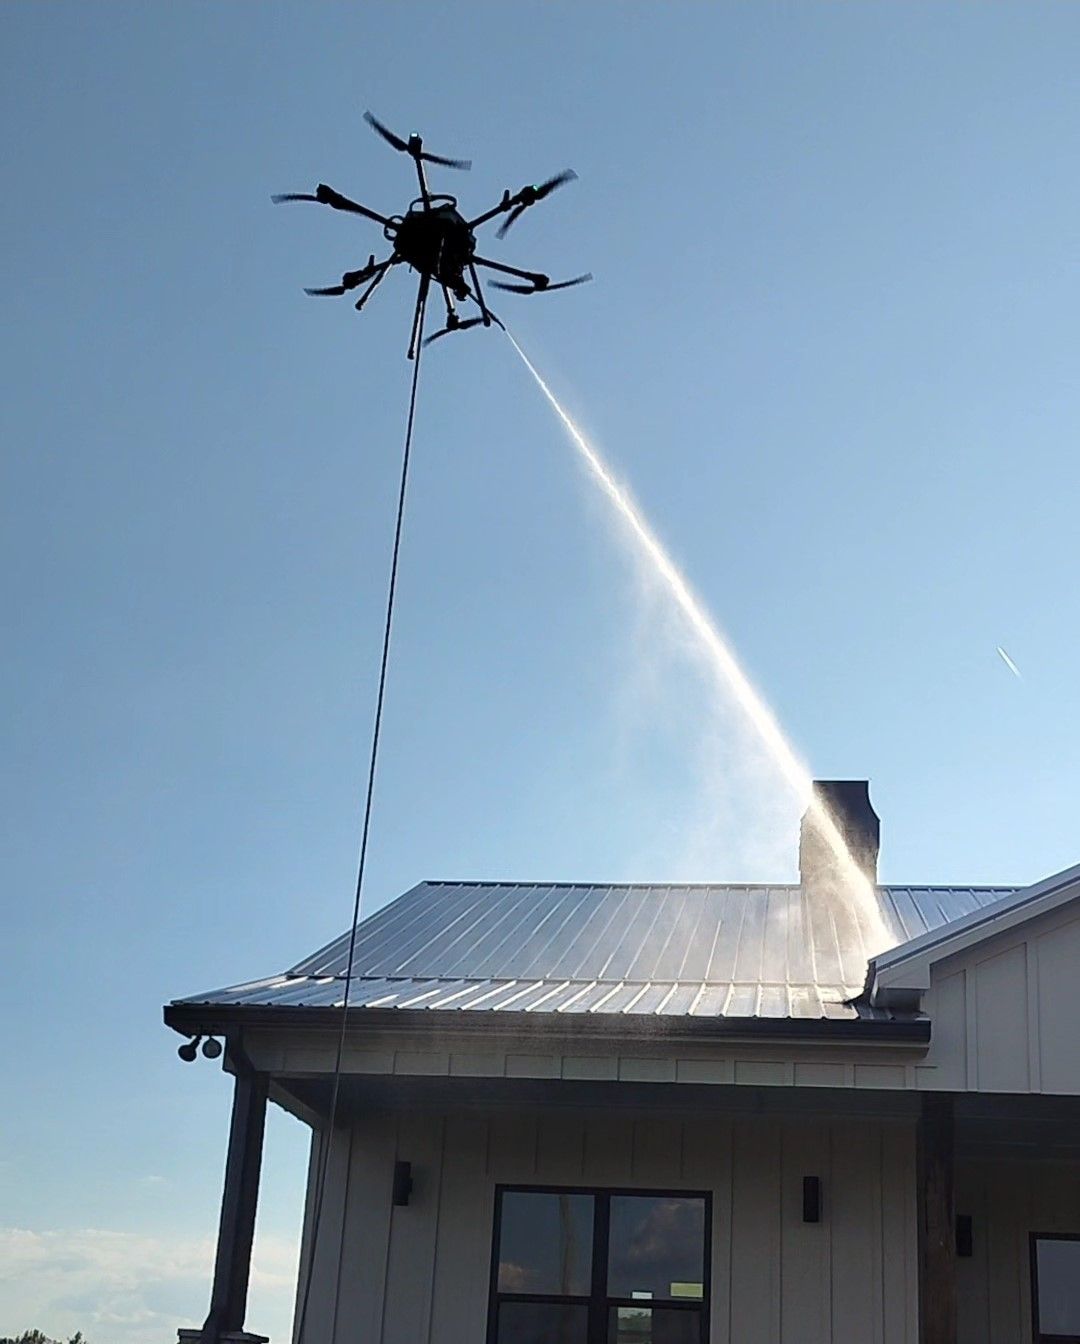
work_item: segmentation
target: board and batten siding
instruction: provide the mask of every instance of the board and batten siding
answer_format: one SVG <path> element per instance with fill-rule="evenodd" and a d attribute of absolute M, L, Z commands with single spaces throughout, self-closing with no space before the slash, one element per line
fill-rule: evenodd
<path fill-rule="evenodd" d="M 915 1141 L 912 1125 L 886 1122 L 591 1112 L 553 1109 L 533 1112 L 473 1111 L 374 1113 L 335 1137 L 309 1306 L 307 1336 L 340 1344 L 485 1344 L 496 1184 L 518 1184 L 706 1190 L 713 1196 L 711 1344 L 825 1344 L 840 1339 L 866 1344 L 914 1344 L 917 1336 Z M 802 1223 L 802 1177 L 821 1176 L 824 1214 L 816 1226 Z M 410 1161 L 415 1187 L 408 1207 L 391 1207 L 393 1160 Z"/>
<path fill-rule="evenodd" d="M 1074 902 L 1048 916 L 1027 923 L 934 966 L 922 1006 L 932 1023 L 931 1045 L 925 1059 L 914 1067 L 918 1087 L 923 1089 L 998 1093 L 1080 1095 L 1080 1053 L 1077 1046 L 1077 1024 L 1080 1020 L 1080 912 Z"/>
<path fill-rule="evenodd" d="M 1073 1162 L 987 1162 L 962 1162 L 957 1169 L 957 1209 L 973 1217 L 973 1256 L 957 1259 L 958 1315 L 958 1344 L 1030 1344 L 1032 1336 L 1030 1233 L 1080 1232 L 1080 1164 Z"/>

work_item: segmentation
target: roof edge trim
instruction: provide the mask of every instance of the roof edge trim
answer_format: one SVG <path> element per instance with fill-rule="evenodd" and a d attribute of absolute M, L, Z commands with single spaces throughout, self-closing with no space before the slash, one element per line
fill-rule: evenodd
<path fill-rule="evenodd" d="M 910 1005 L 913 993 L 916 997 L 930 988 L 930 968 L 945 959 L 1058 908 L 1080 895 L 1080 868 L 1078 864 L 1041 880 L 964 917 L 871 958 L 868 965 L 865 995 L 873 1006 Z"/>
<path fill-rule="evenodd" d="M 485 1036 L 564 1038 L 600 1038 L 665 1042 L 683 1039 L 723 1039 L 728 1042 L 770 1040 L 774 1041 L 839 1040 L 926 1048 L 930 1039 L 930 1020 L 913 1014 L 889 1020 L 878 1019 L 673 1017 L 665 1020 L 660 1031 L 656 1015 L 621 1014 L 612 1018 L 594 1016 L 584 1019 L 560 1013 L 506 1012 L 496 1024 L 487 1013 L 472 1022 L 464 1012 L 445 1021 L 424 1010 L 361 1008 L 347 1010 L 357 1032 L 368 1031 L 418 1032 L 428 1037 L 480 1034 Z M 323 1030 L 341 1029 L 340 1007 L 280 1007 L 175 1003 L 164 1006 L 164 1023 L 181 1034 L 221 1034 L 234 1027 Z"/>

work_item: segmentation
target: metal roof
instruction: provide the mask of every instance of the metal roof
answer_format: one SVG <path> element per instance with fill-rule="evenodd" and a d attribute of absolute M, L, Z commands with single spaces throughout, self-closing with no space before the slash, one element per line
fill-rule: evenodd
<path fill-rule="evenodd" d="M 425 881 L 362 922 L 357 933 L 349 1009 L 375 1008 L 784 1019 L 849 1019 L 885 1015 L 865 1004 L 849 1004 L 863 989 L 870 955 L 882 949 L 868 946 L 869 921 L 807 899 L 801 887 L 786 885 L 639 884 L 609 885 Z M 176 1001 L 185 1005 L 330 1008 L 343 1005 L 349 932 L 282 974 Z M 968 916 L 1018 890 L 1011 887 L 887 887 L 875 889 L 882 915 L 898 946 Z"/>

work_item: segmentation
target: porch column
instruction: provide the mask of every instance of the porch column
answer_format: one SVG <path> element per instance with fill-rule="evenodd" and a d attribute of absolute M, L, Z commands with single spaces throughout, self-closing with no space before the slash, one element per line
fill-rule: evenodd
<path fill-rule="evenodd" d="M 918 1130 L 919 1292 L 920 1344 L 957 1344 L 957 1303 L 955 1245 L 954 1167 L 954 1125 L 953 1102 L 949 1098 L 924 1097 Z"/>
<path fill-rule="evenodd" d="M 261 1164 L 268 1085 L 267 1075 L 245 1070 L 236 1074 L 210 1309 L 202 1331 L 180 1331 L 180 1344 L 216 1344 L 264 1341 L 266 1337 L 249 1334 L 244 1329 Z"/>

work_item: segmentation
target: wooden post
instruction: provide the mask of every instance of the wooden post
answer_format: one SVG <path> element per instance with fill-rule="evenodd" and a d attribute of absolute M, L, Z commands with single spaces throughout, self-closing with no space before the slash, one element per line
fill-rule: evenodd
<path fill-rule="evenodd" d="M 267 1075 L 245 1071 L 236 1074 L 210 1311 L 201 1333 L 203 1344 L 215 1344 L 229 1336 L 243 1337 L 261 1165 L 267 1094 Z"/>
<path fill-rule="evenodd" d="M 957 1309 L 954 1183 L 954 1116 L 952 1099 L 924 1096 L 918 1134 L 919 1288 L 920 1344 L 957 1344 Z"/>

